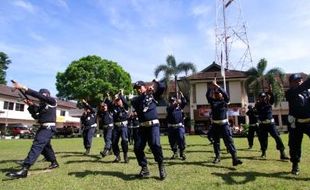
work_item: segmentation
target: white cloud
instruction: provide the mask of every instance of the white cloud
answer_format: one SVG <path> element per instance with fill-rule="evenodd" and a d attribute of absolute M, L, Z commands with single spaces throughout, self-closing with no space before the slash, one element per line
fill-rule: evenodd
<path fill-rule="evenodd" d="M 251 47 L 252 49 L 252 55 L 257 58 L 259 59 L 260 58 L 265 57 L 271 60 L 271 61 L 279 63 L 288 61 L 292 61 L 307 58 L 307 56 L 310 60 L 310 49 L 308 40 L 304 40 L 295 36 L 296 37 L 291 37 L 279 35 L 263 33 L 259 33 L 261 34 L 258 34 L 255 41 L 254 40 Z"/>
<path fill-rule="evenodd" d="M 57 6 L 62 7 L 66 9 L 69 9 L 69 7 L 67 3 L 67 0 L 53 0 L 53 1 Z"/>
<path fill-rule="evenodd" d="M 37 41 L 42 42 L 46 41 L 46 39 L 42 36 L 39 34 L 35 32 L 30 32 L 29 35 L 31 38 Z"/>
<path fill-rule="evenodd" d="M 305 28 L 310 26 L 310 11 L 309 13 L 310 6 L 310 2 L 307 0 L 299 0 L 294 3 L 293 6 L 289 7 L 290 11 L 288 13 L 288 18 L 290 18 L 292 23 L 294 23 L 297 25 Z"/>
<path fill-rule="evenodd" d="M 123 17 L 122 16 L 117 8 L 113 7 L 112 6 L 109 10 L 109 15 L 110 23 L 115 27 L 120 30 L 126 30 L 124 31 L 131 30 L 135 27 L 134 26 L 127 18 Z"/>
<path fill-rule="evenodd" d="M 35 11 L 35 9 L 34 4 L 33 6 L 30 2 L 22 0 L 17 0 L 13 2 L 14 5 L 18 7 L 22 8 L 27 11 L 31 13 L 34 13 Z"/>
<path fill-rule="evenodd" d="M 202 17 L 206 17 L 210 14 L 211 8 L 210 6 L 205 4 L 200 4 L 202 5 L 197 5 L 192 7 L 191 14 L 195 16 Z"/>

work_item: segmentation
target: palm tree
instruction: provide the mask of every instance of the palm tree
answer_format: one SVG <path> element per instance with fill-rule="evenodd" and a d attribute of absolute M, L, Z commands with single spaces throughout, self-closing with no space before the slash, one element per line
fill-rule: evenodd
<path fill-rule="evenodd" d="M 3 52 L 0 52 L 0 84 L 6 84 L 6 79 L 5 81 L 6 75 L 6 70 L 8 69 L 8 65 L 12 62 L 11 61 L 7 55 Z"/>
<path fill-rule="evenodd" d="M 277 68 L 273 68 L 266 72 L 267 62 L 267 60 L 263 58 L 258 63 L 256 68 L 254 67 L 250 68 L 246 73 L 247 74 L 247 78 L 245 82 L 245 87 L 248 93 L 251 92 L 254 94 L 254 97 L 257 97 L 260 92 L 265 92 L 265 88 L 271 87 L 275 98 L 275 105 L 277 105 L 280 103 L 284 96 L 283 88 L 282 86 L 285 75 L 281 68 L 275 67 Z"/>
<path fill-rule="evenodd" d="M 164 74 L 163 80 L 166 82 L 167 86 L 168 86 L 170 79 L 173 77 L 175 84 L 175 88 L 176 96 L 178 96 L 178 87 L 177 82 L 178 74 L 185 72 L 186 77 L 187 76 L 189 71 L 193 71 L 191 72 L 194 73 L 196 72 L 196 68 L 194 64 L 189 62 L 182 62 L 179 64 L 177 64 L 174 56 L 172 55 L 168 55 L 166 59 L 166 64 L 163 64 L 156 67 L 154 73 L 156 78 L 158 77 L 159 73 L 163 72 Z M 169 92 L 168 89 L 167 92 Z"/>

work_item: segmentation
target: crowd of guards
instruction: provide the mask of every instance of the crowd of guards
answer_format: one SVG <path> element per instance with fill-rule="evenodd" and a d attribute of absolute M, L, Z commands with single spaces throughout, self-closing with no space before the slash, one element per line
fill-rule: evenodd
<path fill-rule="evenodd" d="M 167 175 L 164 164 L 164 158 L 160 138 L 160 124 L 156 107 L 165 87 L 163 83 L 154 80 L 148 85 L 142 81 L 137 81 L 134 85 L 137 95 L 131 99 L 131 107 L 122 90 L 112 97 L 108 94 L 105 99 L 101 102 L 97 111 L 84 100 L 82 100 L 84 111 L 81 117 L 81 124 L 83 131 L 83 143 L 85 150 L 84 154 L 89 155 L 92 145 L 92 139 L 98 124 L 103 133 L 103 148 L 100 152 L 102 158 L 114 153 L 115 158 L 113 162 L 117 163 L 122 161 L 121 152 L 122 150 L 124 163 L 129 163 L 128 146 L 133 145 L 135 155 L 141 170 L 136 177 L 143 178 L 150 176 L 147 159 L 144 151 L 147 143 L 158 165 L 159 177 L 162 181 Z M 281 160 L 290 160 L 292 164 L 291 174 L 298 175 L 300 171 L 299 164 L 301 156 L 301 145 L 304 132 L 310 137 L 310 78 L 304 82 L 300 74 L 294 74 L 289 77 L 290 89 L 285 93 L 289 104 L 289 158 L 285 152 L 285 148 L 272 115 L 272 106 L 274 102 L 274 96 L 271 89 L 260 93 L 254 106 L 249 105 L 246 114 L 249 118 L 249 130 L 247 138 L 250 150 L 253 146 L 253 140 L 256 132 L 260 145 L 262 158 L 267 158 L 268 134 L 272 136 L 276 143 L 276 149 L 279 150 Z M 14 81 L 12 86 L 25 94 L 40 99 L 40 104 L 36 105 L 27 98 L 24 102 L 29 105 L 28 109 L 33 118 L 37 119 L 40 126 L 27 157 L 21 164 L 21 170 L 6 173 L 9 178 L 20 178 L 27 177 L 28 171 L 40 154 L 44 155 L 45 159 L 51 163 L 48 169 L 59 168 L 58 163 L 51 145 L 51 139 L 56 129 L 56 112 L 57 100 L 50 96 L 50 92 L 45 88 L 37 92 Z M 207 137 L 212 140 L 215 157 L 213 163 L 217 164 L 221 161 L 220 150 L 220 138 L 223 138 L 227 151 L 231 154 L 233 167 L 243 163 L 237 156 L 237 149 L 234 144 L 227 114 L 229 101 L 228 93 L 222 87 L 218 85 L 216 79 L 207 87 L 206 98 L 210 105 L 212 114 L 210 114 L 212 124 Z M 182 92 L 178 92 L 173 96 L 169 97 L 169 103 L 166 108 L 167 114 L 168 138 L 172 154 L 171 159 L 187 160 L 185 150 L 186 146 L 183 109 L 188 102 Z M 121 138 L 121 151 L 118 143 Z"/>

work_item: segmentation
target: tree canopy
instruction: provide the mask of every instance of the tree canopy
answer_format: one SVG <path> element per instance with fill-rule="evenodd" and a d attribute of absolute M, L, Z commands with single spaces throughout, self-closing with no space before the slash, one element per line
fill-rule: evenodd
<path fill-rule="evenodd" d="M 179 64 L 177 64 L 174 56 L 172 55 L 168 55 L 166 59 L 166 64 L 162 64 L 157 66 L 155 69 L 154 74 L 156 78 L 158 77 L 159 73 L 161 73 L 162 72 L 164 76 L 162 80 L 163 80 L 168 84 L 171 77 L 174 77 L 175 87 L 175 92 L 179 91 L 178 90 L 177 79 L 179 73 L 185 72 L 186 77 L 189 71 L 191 71 L 194 73 L 196 72 L 196 68 L 194 64 L 189 62 L 182 62 Z"/>
<path fill-rule="evenodd" d="M 275 97 L 275 105 L 277 105 L 280 103 L 284 96 L 283 88 L 282 86 L 285 75 L 281 68 L 273 68 L 268 71 L 266 71 L 267 64 L 267 60 L 263 58 L 258 62 L 257 67 L 253 67 L 246 71 L 247 76 L 247 80 L 245 81 L 245 85 L 247 92 L 252 92 L 256 98 L 260 92 L 265 92 L 270 86 Z"/>
<path fill-rule="evenodd" d="M 8 65 L 12 62 L 11 61 L 7 55 L 3 52 L 0 52 L 0 84 L 7 84 L 7 81 L 5 80 L 6 76 L 6 70 L 8 69 Z"/>
<path fill-rule="evenodd" d="M 84 99 L 88 101 L 91 105 L 97 105 L 103 98 L 108 92 L 111 95 L 118 93 L 120 89 L 123 89 L 126 94 L 132 91 L 131 78 L 129 74 L 125 71 L 115 62 L 103 59 L 99 56 L 91 55 L 72 62 L 63 73 L 58 71 L 56 78 L 56 87 L 58 91 L 57 97 L 62 98 L 79 100 Z"/>

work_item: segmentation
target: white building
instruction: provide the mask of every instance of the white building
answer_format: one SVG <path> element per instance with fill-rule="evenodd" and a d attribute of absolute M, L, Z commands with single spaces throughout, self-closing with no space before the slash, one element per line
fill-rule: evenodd
<path fill-rule="evenodd" d="M 210 124 L 210 120 L 209 116 L 210 110 L 210 106 L 206 98 L 206 92 L 208 87 L 216 76 L 218 84 L 223 85 L 223 79 L 221 76 L 221 67 L 214 63 L 209 66 L 200 72 L 192 75 L 188 79 L 190 82 L 190 104 L 189 113 L 192 123 L 190 132 L 195 132 L 195 128 L 199 127 L 203 128 L 207 128 Z M 250 94 L 250 96 L 246 93 L 245 86 L 245 81 L 247 78 L 246 73 L 242 71 L 232 70 L 225 70 L 226 80 L 226 85 L 227 91 L 230 97 L 229 114 L 228 112 L 230 123 L 236 126 L 247 123 L 247 118 L 245 114 L 247 110 L 247 106 L 254 103 L 255 98 Z M 287 101 L 283 100 L 277 107 L 273 107 L 273 116 L 277 125 L 278 125 L 281 131 L 286 130 L 287 125 L 288 105 Z M 283 86 L 285 91 L 288 89 L 288 79 L 291 74 L 287 74 Z M 300 74 L 305 78 L 308 77 L 303 73 Z"/>
<path fill-rule="evenodd" d="M 31 126 L 36 124 L 36 122 L 31 116 L 27 109 L 29 107 L 21 100 L 23 100 L 19 94 L 20 92 L 17 90 L 13 91 L 13 88 L 5 85 L 0 85 L 0 126 L 6 126 L 11 123 L 20 123 Z M 76 108 L 76 103 L 67 101 L 57 100 L 57 127 L 60 128 L 66 126 L 75 126 L 79 127 L 80 123 L 80 119 L 77 117 L 73 117 L 69 115 L 69 111 Z M 29 96 L 28 97 L 36 103 L 38 103 L 38 100 Z"/>

